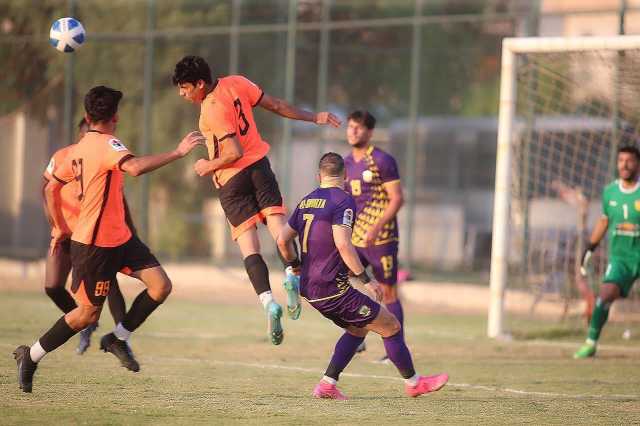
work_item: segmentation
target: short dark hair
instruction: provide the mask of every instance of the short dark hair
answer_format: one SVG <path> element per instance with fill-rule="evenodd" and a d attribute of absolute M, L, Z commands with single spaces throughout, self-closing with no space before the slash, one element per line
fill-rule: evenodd
<path fill-rule="evenodd" d="M 635 159 L 640 160 L 640 150 L 634 145 L 625 145 L 627 146 L 623 146 L 618 149 L 618 154 L 623 153 L 628 153 L 632 154 L 637 158 Z"/>
<path fill-rule="evenodd" d="M 365 110 L 356 110 L 349 114 L 347 122 L 348 121 L 352 120 L 358 123 L 363 124 L 370 130 L 374 129 L 376 124 L 376 118 L 369 112 Z"/>
<path fill-rule="evenodd" d="M 321 158 L 319 162 L 319 169 L 322 175 L 329 176 L 338 177 L 343 175 L 345 167 L 343 158 L 338 154 L 333 152 L 329 152 L 324 154 Z"/>
<path fill-rule="evenodd" d="M 104 86 L 96 86 L 89 90 L 84 99 L 84 106 L 90 122 L 94 123 L 101 122 L 105 122 L 111 119 L 117 112 L 119 103 L 123 95 L 120 91 Z"/>
<path fill-rule="evenodd" d="M 182 58 L 175 66 L 172 81 L 173 85 L 177 85 L 185 83 L 190 83 L 195 85 L 199 80 L 203 80 L 207 84 L 212 84 L 212 77 L 210 68 L 206 61 L 202 57 L 190 55 Z"/>

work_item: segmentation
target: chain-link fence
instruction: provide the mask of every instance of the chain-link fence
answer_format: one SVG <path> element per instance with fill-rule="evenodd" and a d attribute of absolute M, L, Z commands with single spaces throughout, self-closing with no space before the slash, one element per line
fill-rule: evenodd
<path fill-rule="evenodd" d="M 399 163 L 407 203 L 401 213 L 401 260 L 408 264 L 450 268 L 485 269 L 489 262 L 501 41 L 504 37 L 535 34 L 541 17 L 539 1 L 458 0 L 454 1 L 403 0 L 115 0 L 107 2 L 103 0 L 0 0 L 0 62 L 3 72 L 0 95 L 0 138 L 4 154 L 0 164 L 4 185 L 0 186 L 0 254 L 21 257 L 39 257 L 48 245 L 48 229 L 40 208 L 40 176 L 52 152 L 74 140 L 75 124 L 83 115 L 82 96 L 93 85 L 104 84 L 124 91 L 117 136 L 137 155 L 171 149 L 186 132 L 197 128 L 199 109 L 182 101 L 170 81 L 174 64 L 185 54 L 205 56 L 216 75 L 241 73 L 261 86 L 265 92 L 311 110 L 329 110 L 344 118 L 353 109 L 368 109 L 379 119 L 373 142 L 394 155 Z M 140 232 L 159 255 L 175 259 L 224 258 L 234 251 L 210 180 L 196 177 L 192 167 L 196 159 L 206 155 L 203 149 L 181 161 L 141 178 L 126 178 L 126 194 Z M 316 162 L 323 151 L 348 152 L 344 128 L 335 131 L 286 120 L 258 108 L 256 118 L 262 137 L 272 145 L 270 157 L 289 207 L 314 187 Z M 62 54 L 47 44 L 50 23 L 62 16 L 74 16 L 85 25 L 89 39 L 74 54 Z"/>

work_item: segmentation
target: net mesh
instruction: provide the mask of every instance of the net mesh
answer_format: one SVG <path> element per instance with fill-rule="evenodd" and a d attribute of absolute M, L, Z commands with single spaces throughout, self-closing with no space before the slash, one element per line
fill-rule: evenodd
<path fill-rule="evenodd" d="M 510 216 L 510 288 L 517 288 L 529 294 L 529 313 L 538 313 L 542 301 L 556 301 L 554 313 L 564 318 L 572 307 L 571 300 L 579 300 L 586 286 L 595 291 L 606 261 L 605 243 L 598 249 L 590 279 L 586 284 L 578 273 L 579 261 L 590 232 L 601 213 L 601 196 L 604 186 L 615 177 L 615 160 L 617 147 L 637 143 L 639 139 L 640 100 L 640 49 L 621 51 L 601 51 L 518 54 L 516 66 L 517 86 L 516 114 L 512 144 L 513 150 Z"/>

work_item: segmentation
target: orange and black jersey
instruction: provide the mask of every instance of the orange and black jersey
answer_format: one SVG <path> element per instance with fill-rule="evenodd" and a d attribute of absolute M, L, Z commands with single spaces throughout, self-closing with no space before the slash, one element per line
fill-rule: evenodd
<path fill-rule="evenodd" d="M 206 137 L 208 150 L 210 159 L 218 158 L 224 151 L 229 138 L 235 137 L 239 142 L 243 151 L 242 158 L 215 171 L 213 175 L 214 184 L 218 187 L 223 187 L 235 174 L 266 156 L 270 148 L 260 135 L 254 120 L 252 109 L 260 102 L 264 93 L 258 86 L 243 76 L 234 75 L 218 79 L 214 88 L 205 98 L 202 103 L 199 124 L 200 131 Z"/>
<path fill-rule="evenodd" d="M 76 226 L 70 239 L 81 243 L 101 247 L 115 247 L 123 244 L 131 238 L 132 234 L 126 222 L 123 191 L 124 175 L 120 168 L 123 162 L 134 155 L 114 136 L 90 130 L 77 144 L 72 146 L 66 159 L 51 175 L 63 184 L 75 182 L 80 208 Z"/>

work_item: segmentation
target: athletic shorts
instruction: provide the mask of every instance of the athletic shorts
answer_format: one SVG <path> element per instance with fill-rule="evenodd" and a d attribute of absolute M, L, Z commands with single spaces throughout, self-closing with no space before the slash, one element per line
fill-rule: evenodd
<path fill-rule="evenodd" d="M 324 316 L 333 321 L 338 327 L 345 328 L 352 326 L 363 328 L 370 323 L 378 316 L 380 309 L 380 305 L 366 295 L 350 286 L 345 293 L 335 298 L 309 303 Z"/>
<path fill-rule="evenodd" d="M 110 285 L 115 279 L 118 271 L 129 275 L 134 272 L 159 266 L 159 262 L 149 249 L 136 235 L 120 246 L 107 248 L 84 244 L 71 240 L 72 284 L 71 289 L 78 303 L 85 305 L 101 306 L 109 292 Z"/>
<path fill-rule="evenodd" d="M 609 260 L 603 279 L 603 283 L 611 283 L 616 285 L 620 288 L 621 297 L 626 298 L 629 294 L 634 283 L 640 276 L 640 260 L 621 258 L 613 258 L 612 256 Z"/>
<path fill-rule="evenodd" d="M 392 242 L 386 244 L 362 248 L 356 247 L 357 252 L 364 267 L 371 265 L 375 279 L 381 284 L 390 285 L 397 285 L 398 261 L 398 242 Z"/>
<path fill-rule="evenodd" d="M 220 201 L 227 219 L 231 226 L 233 239 L 235 240 L 248 229 L 255 226 L 260 222 L 265 222 L 266 216 L 276 214 L 285 215 L 286 211 L 276 178 L 270 166 L 269 160 L 265 157 L 235 174 L 219 191 Z"/>

